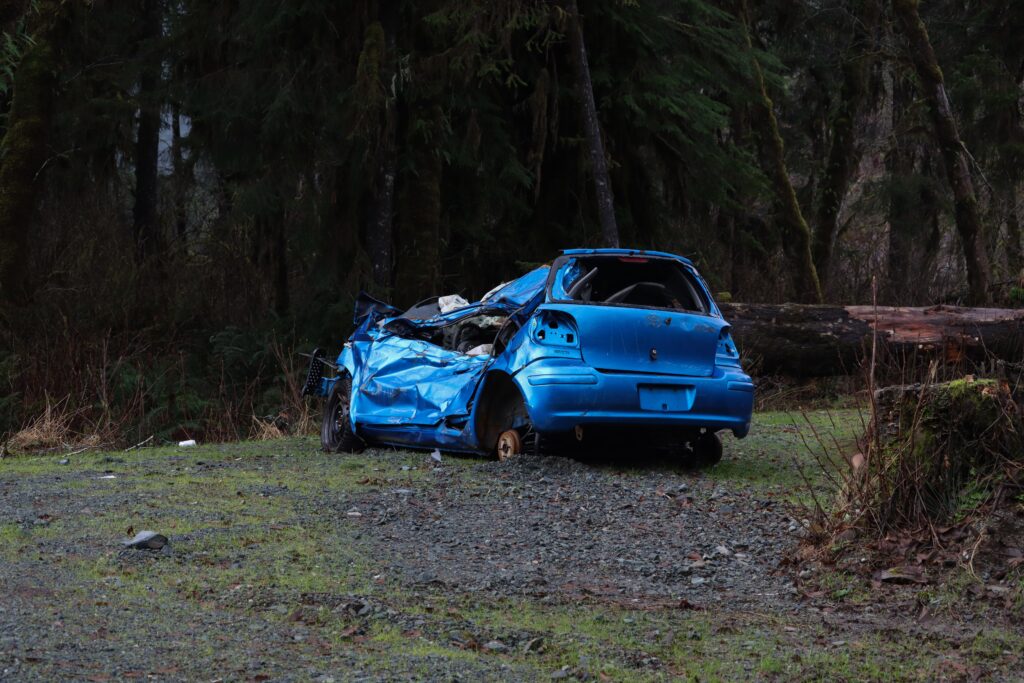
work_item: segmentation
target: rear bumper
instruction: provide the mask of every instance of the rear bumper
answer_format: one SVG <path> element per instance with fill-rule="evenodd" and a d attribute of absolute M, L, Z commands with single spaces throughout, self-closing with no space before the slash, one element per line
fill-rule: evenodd
<path fill-rule="evenodd" d="M 749 432 L 754 396 L 754 386 L 750 378 L 739 369 L 718 367 L 712 377 L 691 377 L 667 375 L 600 372 L 579 362 L 552 359 L 535 361 L 518 372 L 514 378 L 524 395 L 532 423 L 539 431 L 567 431 L 578 425 L 592 424 L 706 428 L 715 431 L 729 428 L 740 438 Z"/>

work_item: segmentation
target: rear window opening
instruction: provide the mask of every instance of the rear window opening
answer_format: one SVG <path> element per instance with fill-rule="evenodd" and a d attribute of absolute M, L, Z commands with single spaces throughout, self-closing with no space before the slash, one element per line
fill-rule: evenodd
<path fill-rule="evenodd" d="M 556 274 L 551 287 L 551 300 L 609 305 L 677 310 L 707 314 L 710 310 L 710 303 L 692 274 L 680 263 L 669 259 L 625 256 L 596 256 L 570 259 Z"/>

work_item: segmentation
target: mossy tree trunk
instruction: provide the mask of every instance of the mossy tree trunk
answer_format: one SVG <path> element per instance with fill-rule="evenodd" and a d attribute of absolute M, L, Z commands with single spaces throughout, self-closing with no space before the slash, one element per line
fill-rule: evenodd
<path fill-rule="evenodd" d="M 985 243 L 984 229 L 980 219 L 978 203 L 970 170 L 969 155 L 960 137 L 945 86 L 944 77 L 939 65 L 927 30 L 919 15 L 918 0 L 894 0 L 893 8 L 900 27 L 908 42 L 909 54 L 919 80 L 923 96 L 927 101 L 937 144 L 942 154 L 949 182 L 954 196 L 955 220 L 965 258 L 969 291 L 968 301 L 974 305 L 979 305 L 989 301 L 990 265 Z"/>
<path fill-rule="evenodd" d="M 819 303 L 823 300 L 822 290 L 812 255 L 812 238 L 810 229 L 799 204 L 785 161 L 785 151 L 772 101 L 768 93 L 762 68 L 753 49 L 746 0 L 740 3 L 741 20 L 746 34 L 747 47 L 750 51 L 755 91 L 755 102 L 752 108 L 751 123 L 756 132 L 763 166 L 775 194 L 776 218 L 784 235 L 784 250 L 792 271 L 797 299 L 802 302 Z"/>
<path fill-rule="evenodd" d="M 6 133 L 0 146 L 0 303 L 16 303 L 25 301 L 29 295 L 27 250 L 32 233 L 31 226 L 38 192 L 42 185 L 41 177 L 47 158 L 47 141 L 53 110 L 52 98 L 58 70 L 54 44 L 59 8 L 58 2 L 40 2 L 37 11 L 37 25 L 33 33 L 34 43 L 24 56 L 14 77 L 14 92 L 8 117 Z"/>

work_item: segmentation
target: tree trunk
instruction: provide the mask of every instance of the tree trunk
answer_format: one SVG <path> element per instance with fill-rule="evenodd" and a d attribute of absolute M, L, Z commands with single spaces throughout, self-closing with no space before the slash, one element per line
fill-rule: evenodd
<path fill-rule="evenodd" d="M 274 223 L 271 227 L 274 236 L 273 259 L 274 302 L 276 315 L 283 317 L 287 315 L 290 309 L 290 298 L 288 268 L 288 245 L 285 215 L 284 211 L 276 211 L 271 214 Z"/>
<path fill-rule="evenodd" d="M 936 140 L 941 151 L 954 198 L 956 224 L 965 258 L 969 290 L 969 303 L 982 305 L 989 297 L 990 265 L 985 245 L 984 230 L 979 215 L 978 204 L 970 171 L 968 154 L 959 135 L 944 83 L 944 76 L 938 64 L 928 33 L 918 13 L 918 0 L 893 0 L 894 13 L 909 44 L 909 54 L 919 79 L 923 94 L 928 103 Z"/>
<path fill-rule="evenodd" d="M 172 131 L 172 142 L 171 147 L 174 182 L 174 204 L 176 236 L 183 249 L 187 238 L 187 189 L 191 182 L 191 178 L 185 163 L 183 156 L 179 106 L 175 105 L 171 115 Z"/>
<path fill-rule="evenodd" d="M 414 149 L 414 168 L 407 181 L 403 175 L 402 200 L 400 206 L 400 238 L 397 242 L 401 249 L 398 261 L 395 286 L 396 293 L 395 300 L 400 305 L 409 305 L 436 294 L 440 279 L 441 237 L 441 187 L 443 167 L 441 151 L 425 141 L 418 139 L 410 142 L 410 148 Z M 442 112 L 438 105 L 430 113 L 426 125 L 435 130 L 442 125 Z"/>
<path fill-rule="evenodd" d="M 619 232 L 615 215 L 613 193 L 594 96 L 586 47 L 581 20 L 576 0 L 569 0 L 566 6 L 569 17 L 569 31 L 570 43 L 575 56 L 573 60 L 577 73 L 577 94 L 579 98 L 586 137 L 602 235 L 602 246 L 607 247 L 619 247 Z"/>
<path fill-rule="evenodd" d="M 934 191 L 934 153 L 914 138 L 907 136 L 887 155 L 886 162 L 889 179 L 888 188 L 888 261 L 882 300 L 888 304 L 901 305 L 928 299 L 933 265 L 941 243 L 940 216 L 941 199 Z M 900 102 L 898 95 L 893 101 Z"/>
<path fill-rule="evenodd" d="M 757 99 L 752 112 L 752 123 L 757 133 L 762 160 L 775 194 L 777 219 L 784 233 L 784 250 L 793 270 L 793 277 L 798 300 L 808 302 L 822 302 L 823 296 L 811 249 L 811 232 L 800 207 L 786 167 L 784 144 L 780 134 L 773 103 L 768 94 L 762 69 L 753 50 L 746 4 L 745 0 L 740 5 L 747 44 L 751 56 Z"/>
<path fill-rule="evenodd" d="M 1011 196 L 1011 205 L 1006 219 L 1007 227 L 1007 257 L 1008 267 L 1012 276 L 1017 277 L 1024 277 L 1024 256 L 1022 256 L 1021 229 L 1019 215 L 1019 210 L 1016 200 L 1016 188 Z"/>
<path fill-rule="evenodd" d="M 939 359 L 945 362 L 981 361 L 1000 359 L 1016 363 L 1024 356 L 1024 310 L 971 308 L 940 306 L 924 308 L 851 306 L 720 304 L 723 314 L 730 324 L 736 343 L 757 374 L 766 375 L 778 374 L 805 377 L 857 374 L 862 360 L 870 350 L 873 336 L 877 330 L 881 358 L 897 359 L 897 364 Z"/>
<path fill-rule="evenodd" d="M 392 89 L 397 74 L 398 64 L 397 40 L 398 18 L 397 3 L 388 2 L 382 4 L 380 11 L 381 25 L 384 35 L 384 53 L 381 59 L 380 78 L 385 90 L 384 117 L 380 148 L 380 157 L 374 185 L 375 189 L 374 207 L 367 237 L 367 250 L 370 259 L 373 283 L 381 293 L 389 293 L 393 283 L 393 230 L 395 191 L 397 167 L 398 96 Z"/>
<path fill-rule="evenodd" d="M 873 49 L 873 34 L 881 13 L 877 0 L 865 0 L 861 14 L 856 23 L 857 28 L 851 51 L 842 67 L 843 79 L 839 99 L 839 106 L 831 123 L 832 140 L 825 171 L 813 242 L 813 258 L 822 289 L 826 289 L 830 275 L 832 257 L 839 229 L 838 220 L 840 208 L 860 159 L 855 128 L 856 115 L 864 98 L 871 60 L 864 55 Z"/>
<path fill-rule="evenodd" d="M 158 169 L 160 120 L 160 109 L 156 93 L 160 76 L 160 61 L 152 55 L 145 55 L 141 58 L 148 63 L 144 66 L 139 82 L 139 99 L 140 103 L 135 162 L 136 187 L 133 214 L 133 228 L 137 257 L 140 262 L 150 255 L 159 252 L 158 216 Z M 145 0 L 143 12 L 143 51 L 160 38 L 161 29 L 160 0 Z"/>
<path fill-rule="evenodd" d="M 33 33 L 34 43 L 24 56 L 15 74 L 13 98 L 7 120 L 7 129 L 0 147 L 0 302 L 20 303 L 28 298 L 28 248 L 32 234 L 31 223 L 41 182 L 40 176 L 47 158 L 47 141 L 52 113 L 52 97 L 58 71 L 56 62 L 54 26 L 58 20 L 58 3 L 45 1 L 37 8 L 41 24 Z"/>

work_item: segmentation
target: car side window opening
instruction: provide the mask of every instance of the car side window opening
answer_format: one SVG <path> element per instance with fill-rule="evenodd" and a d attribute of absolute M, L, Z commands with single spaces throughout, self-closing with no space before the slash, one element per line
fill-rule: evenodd
<path fill-rule="evenodd" d="M 554 299 L 596 304 L 632 306 L 669 309 L 702 313 L 709 313 L 710 305 L 691 275 L 681 264 L 671 260 L 642 257 L 595 257 L 574 259 L 565 265 L 552 292 Z"/>

